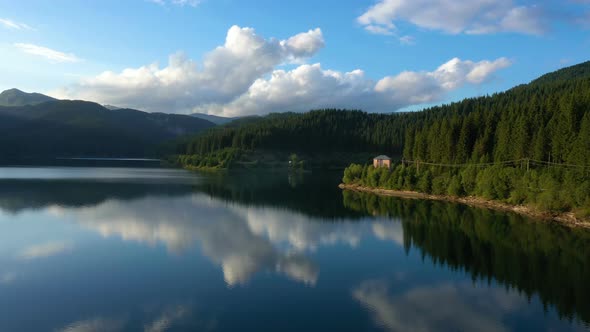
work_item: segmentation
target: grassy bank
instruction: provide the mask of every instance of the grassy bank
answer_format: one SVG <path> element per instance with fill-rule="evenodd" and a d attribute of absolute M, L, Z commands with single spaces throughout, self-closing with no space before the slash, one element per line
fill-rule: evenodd
<path fill-rule="evenodd" d="M 498 201 L 472 196 L 464 197 L 444 195 L 435 195 L 422 193 L 414 191 L 393 190 L 367 187 L 356 185 L 339 184 L 340 189 L 362 192 L 370 193 L 382 196 L 389 196 L 410 199 L 420 199 L 455 202 L 481 208 L 487 208 L 495 210 L 512 212 L 538 219 L 551 220 L 559 222 L 570 226 L 590 228 L 590 218 L 585 218 L 577 216 L 571 212 L 555 213 L 539 210 L 533 207 L 524 205 L 513 205 Z"/>

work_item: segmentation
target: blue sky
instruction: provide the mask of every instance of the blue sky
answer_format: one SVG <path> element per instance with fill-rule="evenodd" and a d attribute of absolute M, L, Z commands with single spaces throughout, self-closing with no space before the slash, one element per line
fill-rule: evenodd
<path fill-rule="evenodd" d="M 455 1 L 451 0 L 275 1 L 208 0 L 44 1 L 0 1 L 0 90 L 15 87 L 28 91 L 37 91 L 64 98 L 93 100 L 102 103 L 154 111 L 189 113 L 197 111 L 223 115 L 239 115 L 286 111 L 301 111 L 318 107 L 346 107 L 378 112 L 413 109 L 503 90 L 529 81 L 546 72 L 588 60 L 590 16 L 590 2 L 582 0 L 545 1 L 489 0 Z M 225 42 L 231 36 L 232 43 Z"/>

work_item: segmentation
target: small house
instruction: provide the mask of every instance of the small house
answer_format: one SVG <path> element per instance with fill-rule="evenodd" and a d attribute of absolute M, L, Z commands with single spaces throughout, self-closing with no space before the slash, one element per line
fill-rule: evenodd
<path fill-rule="evenodd" d="M 389 169 L 391 168 L 391 158 L 385 155 L 381 155 L 376 157 L 373 159 L 373 166 L 376 168 L 385 167 Z"/>

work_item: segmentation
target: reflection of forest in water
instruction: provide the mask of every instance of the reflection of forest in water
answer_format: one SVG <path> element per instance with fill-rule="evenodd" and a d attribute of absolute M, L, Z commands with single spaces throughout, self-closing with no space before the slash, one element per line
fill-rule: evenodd
<path fill-rule="evenodd" d="M 343 208 L 342 203 L 342 192 L 338 187 L 342 177 L 341 172 L 319 171 L 311 173 L 289 172 L 267 172 L 258 171 L 254 172 L 238 172 L 231 174 L 221 174 L 210 177 L 205 181 L 194 188 L 215 198 L 231 202 L 236 202 L 244 205 L 261 207 L 266 206 L 284 208 L 312 217 L 320 217 L 325 219 L 352 218 L 366 216 L 366 213 Z"/>
<path fill-rule="evenodd" d="M 582 229 L 572 229 L 553 223 L 533 221 L 518 215 L 468 207 L 463 205 L 434 201 L 410 200 L 344 191 L 344 206 L 352 210 L 399 219 L 403 224 L 404 245 L 407 251 L 416 249 L 424 256 L 430 257 L 434 263 L 444 265 L 456 270 L 463 270 L 469 273 L 474 280 L 497 281 L 530 297 L 537 294 L 545 306 L 554 305 L 561 317 L 572 318 L 577 317 L 586 322 L 590 322 L 590 265 L 590 232 Z"/>
<path fill-rule="evenodd" d="M 259 172 L 214 173 L 205 175 L 196 173 L 194 181 L 168 183 L 163 179 L 152 179 L 145 181 L 122 179 L 102 181 L 71 179 L 39 180 L 0 180 L 0 209 L 13 212 L 29 208 L 39 208 L 55 205 L 70 207 L 95 206 L 109 199 L 125 200 L 127 201 L 140 199 L 149 196 L 182 196 L 194 193 L 202 193 L 227 202 L 260 207 L 266 206 L 284 208 L 313 217 L 322 217 L 328 219 L 361 217 L 367 214 L 342 208 L 341 191 L 337 186 L 341 176 L 340 172 L 318 172 L 311 174 L 280 172 Z"/>
<path fill-rule="evenodd" d="M 37 209 L 55 205 L 67 207 L 76 207 L 95 206 L 109 199 L 126 200 L 133 200 L 148 196 L 176 196 L 185 195 L 191 192 L 190 186 L 177 184 L 139 183 L 104 182 L 73 180 L 39 180 L 35 181 L 21 180 L 0 181 L 0 210 L 16 213 L 24 209 Z"/>

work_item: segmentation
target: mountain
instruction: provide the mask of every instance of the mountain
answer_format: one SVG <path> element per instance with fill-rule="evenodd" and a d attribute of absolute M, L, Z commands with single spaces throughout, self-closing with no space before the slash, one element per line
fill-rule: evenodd
<path fill-rule="evenodd" d="M 547 161 L 590 165 L 590 68 L 590 61 L 545 75 L 534 81 L 494 95 L 467 99 L 417 112 L 386 114 L 370 114 L 359 111 L 333 110 L 321 110 L 304 113 L 273 114 L 252 122 L 215 128 L 180 147 L 188 156 L 196 156 L 183 162 L 196 167 L 205 163 L 209 166 L 226 165 L 234 158 L 244 159 L 244 152 L 279 152 L 303 154 L 316 158 L 336 153 L 365 152 L 377 154 L 403 155 L 404 159 L 446 163 L 489 162 L 528 158 Z M 221 158 L 225 158 L 223 163 L 214 163 Z"/>
<path fill-rule="evenodd" d="M 254 122 L 262 118 L 261 116 L 255 115 L 235 117 L 224 117 L 212 115 L 201 113 L 194 113 L 189 115 L 209 121 L 219 125 L 227 125 L 231 123 L 231 126 L 237 126 L 247 123 Z"/>
<path fill-rule="evenodd" d="M 15 106 L 34 105 L 49 101 L 53 101 L 57 99 L 42 94 L 36 93 L 27 93 L 17 89 L 13 88 L 13 89 L 6 90 L 0 93 L 0 106 Z"/>
<path fill-rule="evenodd" d="M 34 156 L 63 157 L 67 156 L 112 157 L 139 157 L 154 156 L 162 143 L 183 135 L 193 135 L 208 128 L 215 127 L 214 123 L 189 116 L 158 113 L 149 113 L 131 109 L 110 110 L 96 103 L 83 101 L 53 100 L 33 105 L 15 106 L 0 106 L 0 131 L 2 135 L 0 142 L 0 157 L 29 157 Z"/>
<path fill-rule="evenodd" d="M 194 113 L 189 115 L 191 115 L 191 116 L 209 121 L 214 123 L 218 125 L 221 125 L 226 124 L 233 121 L 237 119 L 238 118 L 232 117 L 224 117 L 206 114 L 204 113 Z"/>

